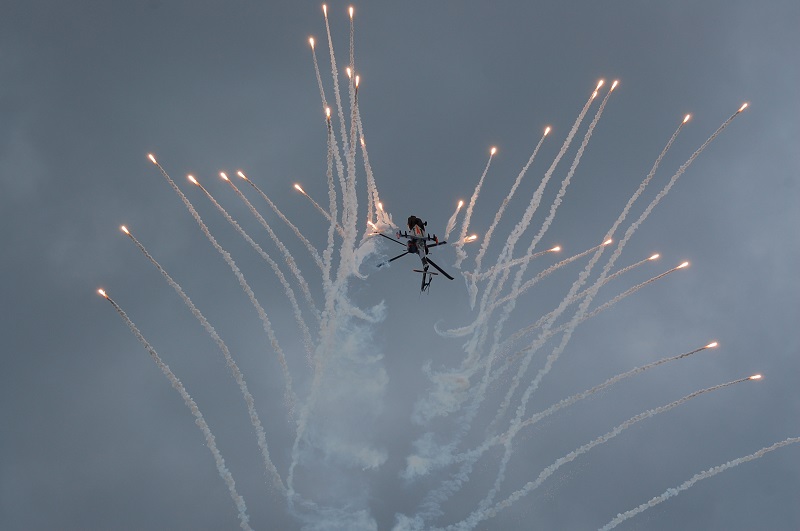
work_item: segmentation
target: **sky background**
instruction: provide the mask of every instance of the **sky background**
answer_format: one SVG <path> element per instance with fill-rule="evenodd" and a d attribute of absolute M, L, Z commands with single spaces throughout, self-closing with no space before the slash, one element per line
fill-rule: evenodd
<path fill-rule="evenodd" d="M 118 229 L 124 223 L 182 286 L 227 342 L 257 401 L 276 467 L 286 474 L 294 430 L 281 403 L 282 379 L 258 320 L 230 272 L 145 155 L 153 151 L 237 261 L 265 306 L 285 348 L 301 398 L 310 385 L 291 313 L 272 274 L 184 176 L 192 172 L 266 247 L 267 240 L 216 173 L 241 169 L 283 209 L 316 246 L 324 246 L 327 225 L 292 185 L 298 181 L 317 201 L 325 200 L 326 131 L 307 37 L 324 38 L 324 19 L 318 2 L 150 1 L 128 2 L 5 2 L 0 20 L 0 294 L 4 317 L 0 323 L 0 527 L 4 529 L 236 529 L 236 512 L 189 412 L 140 344 L 95 289 L 106 287 L 186 386 L 206 416 L 258 529 L 300 529 L 280 499 L 269 490 L 241 397 L 215 346 L 157 272 Z M 397 222 L 414 213 L 440 235 L 458 200 L 468 200 L 485 166 L 490 145 L 498 147 L 472 219 L 471 232 L 483 233 L 547 124 L 554 128 L 510 206 L 487 259 L 497 254 L 598 79 L 620 79 L 543 245 L 561 244 L 566 257 L 599 243 L 686 112 L 692 115 L 634 216 L 705 139 L 746 100 L 751 106 L 700 156 L 625 248 L 620 267 L 660 251 L 662 258 L 601 291 L 598 303 L 685 260 L 692 266 L 649 287 L 581 327 L 528 409 L 537 410 L 631 368 L 719 340 L 720 348 L 650 372 L 556 416 L 515 439 L 513 467 L 502 493 L 516 490 L 554 460 L 636 414 L 706 387 L 762 372 L 766 380 L 717 391 L 639 425 L 561 469 L 546 485 L 479 529 L 593 529 L 699 472 L 789 437 L 799 437 L 800 305 L 800 192 L 799 7 L 797 1 L 613 2 L 417 1 L 356 5 L 356 66 L 362 77 L 359 101 L 371 163 L 382 200 Z M 447 425 L 420 426 L 411 420 L 414 405 L 431 385 L 421 369 L 455 367 L 463 359 L 462 340 L 440 338 L 432 329 L 437 320 L 447 329 L 471 322 L 464 282 L 436 278 L 429 295 L 419 296 L 410 258 L 351 284 L 351 297 L 364 307 L 386 301 L 387 319 L 373 329 L 372 345 L 387 376 L 368 436 L 389 455 L 383 466 L 358 478 L 370 490 L 365 502 L 379 529 L 391 529 L 397 513 L 412 514 L 432 481 L 408 484 L 399 477 L 415 440 L 428 430 L 447 435 Z M 795 444 L 717 476 L 621 525 L 620 529 L 800 529 L 800 449 Z M 533 321 L 556 305 L 582 267 L 581 261 L 521 299 L 510 331 Z M 443 525 L 463 519 L 492 484 L 499 452 L 479 464 L 467 488 L 444 505 Z M 329 13 L 340 68 L 347 64 L 348 3 L 330 2 Z M 565 175 L 581 133 L 548 186 L 544 210 Z M 315 267 L 304 250 L 274 219 L 305 272 Z M 435 251 L 435 261 L 453 274 L 455 253 L 446 247 Z M 317 52 L 328 96 L 332 100 L 328 56 L 323 45 Z M 338 479 L 308 470 L 303 482 L 334 485 Z M 497 406 L 490 400 L 475 425 L 486 426 Z M 471 448 L 486 434 L 476 427 L 466 441 Z M 342 414 L 351 422 L 361 414 L 357 405 Z"/>

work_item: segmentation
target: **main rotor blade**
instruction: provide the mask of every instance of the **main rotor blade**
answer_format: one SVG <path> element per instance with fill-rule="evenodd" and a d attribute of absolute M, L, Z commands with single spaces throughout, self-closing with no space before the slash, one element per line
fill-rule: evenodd
<path fill-rule="evenodd" d="M 409 254 L 409 250 L 405 252 L 392 258 L 386 262 L 387 264 L 408 254 Z"/>
<path fill-rule="evenodd" d="M 428 258 L 426 256 L 426 259 L 427 263 L 431 265 L 446 277 L 451 280 L 455 279 L 447 273 L 434 262 Z"/>
<path fill-rule="evenodd" d="M 377 233 L 372 233 L 383 237 L 399 244 L 405 247 L 406 245 L 405 243 L 401 242 L 400 241 L 385 235 L 381 233 L 375 232 Z"/>

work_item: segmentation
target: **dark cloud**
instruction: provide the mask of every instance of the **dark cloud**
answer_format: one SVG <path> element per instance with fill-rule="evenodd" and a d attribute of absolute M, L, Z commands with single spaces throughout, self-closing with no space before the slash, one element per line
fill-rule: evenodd
<path fill-rule="evenodd" d="M 318 3 L 149 1 L 121 5 L 96 2 L 6 2 L 0 22 L 0 199 L 3 353 L 0 374 L 0 527 L 7 529 L 234 529 L 237 513 L 186 407 L 124 325 L 94 290 L 101 285 L 122 305 L 196 399 L 214 432 L 256 528 L 290 529 L 302 526 L 270 488 L 240 395 L 214 345 L 154 269 L 117 229 L 125 222 L 178 282 L 224 337 L 256 398 L 276 466 L 285 478 L 295 437 L 282 403 L 283 381 L 259 321 L 236 281 L 144 154 L 155 152 L 264 300 L 286 352 L 302 352 L 293 319 L 268 268 L 184 178 L 193 172 L 253 235 L 261 231 L 216 175 L 243 168 L 318 247 L 325 244 L 324 220 L 290 186 L 297 181 L 317 200 L 325 200 L 325 132 L 307 36 L 325 37 Z M 499 147 L 472 218 L 472 229 L 482 235 L 546 125 L 555 128 L 506 214 L 486 263 L 521 213 L 598 77 L 620 79 L 544 244 L 562 244 L 567 255 L 597 244 L 685 113 L 694 114 L 632 216 L 636 216 L 683 162 L 745 100 L 752 104 L 688 170 L 626 248 L 619 267 L 661 251 L 663 259 L 603 288 L 597 303 L 688 258 L 693 265 L 581 326 L 528 409 L 531 413 L 629 368 L 720 340 L 721 348 L 654 370 L 552 418 L 518 437 L 501 498 L 525 484 L 553 461 L 636 414 L 705 387 L 763 371 L 766 381 L 720 390 L 641 424 L 561 469 L 547 484 L 480 528 L 593 528 L 707 469 L 799 433 L 794 422 L 800 410 L 796 389 L 799 247 L 798 62 L 800 8 L 795 1 L 676 3 L 619 2 L 582 4 L 419 2 L 356 6 L 356 62 L 362 75 L 359 101 L 372 164 L 383 201 L 398 221 L 413 212 L 441 232 L 459 198 L 468 199 L 486 163 L 489 146 Z M 426 360 L 436 369 L 459 365 L 462 343 L 433 334 L 434 321 L 451 328 L 470 322 L 464 283 L 436 278 L 430 296 L 416 296 L 417 278 L 402 261 L 351 285 L 354 299 L 366 307 L 385 300 L 388 318 L 364 341 L 384 357 L 343 374 L 343 386 L 373 373 L 383 379 L 323 408 L 338 438 L 332 452 L 349 453 L 354 463 L 367 458 L 348 445 L 348 435 L 369 440 L 377 468 L 354 478 L 333 476 L 341 468 L 314 454 L 299 479 L 335 499 L 350 488 L 382 529 L 392 528 L 397 513 L 413 515 L 432 482 L 408 483 L 400 477 L 415 442 L 428 428 L 445 438 L 455 424 L 450 417 L 427 427 L 412 423 L 414 405 L 431 385 L 422 372 Z M 647 529 L 793 529 L 799 527 L 797 446 L 790 446 L 704 482 L 629 522 Z M 558 303 L 583 264 L 561 272 L 521 301 L 507 331 L 529 324 Z M 446 525 L 465 517 L 492 485 L 502 453 L 496 449 L 481 459 L 464 491 L 444 505 Z M 511 378 L 503 376 L 463 444 L 479 444 Z M 330 16 L 340 67 L 346 63 L 347 5 L 330 5 Z M 289 360 L 301 398 L 311 384 L 300 356 Z M 581 136 L 554 175 L 542 207 L 548 208 Z M 332 101 L 325 45 L 317 48 L 328 97 Z M 299 245 L 291 248 L 310 277 L 316 267 Z M 456 255 L 442 248 L 437 262 L 449 269 Z M 408 330 L 420 330 L 421 338 L 410 343 Z M 354 396 L 371 403 L 361 412 Z M 375 430 L 357 429 L 363 417 Z"/>

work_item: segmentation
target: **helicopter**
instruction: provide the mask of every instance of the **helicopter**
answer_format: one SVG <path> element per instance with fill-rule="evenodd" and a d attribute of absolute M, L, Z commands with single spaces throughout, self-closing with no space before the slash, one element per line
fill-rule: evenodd
<path fill-rule="evenodd" d="M 439 241 L 436 235 L 429 235 L 426 231 L 427 222 L 413 215 L 408 218 L 407 225 L 409 230 L 395 233 L 396 238 L 406 238 L 407 240 L 405 244 L 397 239 L 385 235 L 379 232 L 374 233 L 401 245 L 407 248 L 405 252 L 378 265 L 379 268 L 408 254 L 417 254 L 421 260 L 422 269 L 414 269 L 413 271 L 422 274 L 421 292 L 427 292 L 434 276 L 440 274 L 451 280 L 455 279 L 446 272 L 428 257 L 430 248 L 448 243 L 444 241 Z M 429 266 L 433 266 L 438 272 L 429 271 Z"/>

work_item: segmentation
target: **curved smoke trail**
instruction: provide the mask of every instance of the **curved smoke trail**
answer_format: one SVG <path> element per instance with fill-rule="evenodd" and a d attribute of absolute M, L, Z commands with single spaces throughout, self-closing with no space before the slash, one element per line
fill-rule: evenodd
<path fill-rule="evenodd" d="M 135 336 L 149 353 L 156 364 L 172 385 L 179 393 L 194 417 L 196 425 L 201 429 L 206 440 L 206 444 L 212 453 L 219 474 L 228 487 L 229 493 L 237 508 L 240 527 L 244 530 L 251 530 L 245 501 L 237 492 L 234 479 L 225 464 L 224 459 L 217 447 L 215 438 L 198 407 L 181 382 L 164 362 L 124 311 L 107 295 L 101 289 L 100 294 L 108 300 L 125 322 Z"/>
<path fill-rule="evenodd" d="M 800 437 L 792 437 L 776 443 L 751 454 L 730 461 L 722 465 L 717 466 L 695 475 L 690 479 L 677 487 L 669 489 L 659 496 L 653 498 L 646 503 L 642 504 L 636 508 L 623 513 L 618 514 L 614 519 L 600 529 L 600 531 L 608 531 L 624 521 L 688 489 L 701 480 L 707 479 L 736 466 L 762 457 L 768 453 L 788 445 L 800 442 Z"/>

